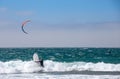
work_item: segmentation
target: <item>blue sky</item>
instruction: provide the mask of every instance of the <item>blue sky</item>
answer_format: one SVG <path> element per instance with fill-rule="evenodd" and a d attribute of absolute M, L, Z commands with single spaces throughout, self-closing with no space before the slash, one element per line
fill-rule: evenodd
<path fill-rule="evenodd" d="M 0 47 L 120 47 L 120 18 L 120 1 L 118 0 L 1 0 L 0 3 Z M 25 30 L 30 34 L 24 34 L 21 30 L 21 23 L 25 20 L 31 20 L 31 22 L 26 25 Z"/>

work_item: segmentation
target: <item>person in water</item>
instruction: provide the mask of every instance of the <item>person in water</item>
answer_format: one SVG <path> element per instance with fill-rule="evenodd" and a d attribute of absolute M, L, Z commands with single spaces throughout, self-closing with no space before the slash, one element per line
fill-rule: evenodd
<path fill-rule="evenodd" d="M 34 61 L 39 64 L 40 64 L 40 66 L 44 67 L 43 59 L 38 60 L 40 61 Z"/>
<path fill-rule="evenodd" d="M 40 59 L 40 61 L 39 62 L 42 67 L 44 67 L 43 60 L 44 59 Z"/>
<path fill-rule="evenodd" d="M 33 61 L 40 65 L 40 66 L 44 67 L 44 63 L 42 58 L 39 59 L 39 57 L 37 53 L 34 53 L 33 57 Z"/>

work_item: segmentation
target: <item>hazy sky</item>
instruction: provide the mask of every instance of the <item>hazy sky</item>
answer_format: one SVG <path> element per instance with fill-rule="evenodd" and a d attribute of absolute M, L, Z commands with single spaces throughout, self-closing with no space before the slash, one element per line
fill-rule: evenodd
<path fill-rule="evenodd" d="M 0 0 L 0 47 L 120 47 L 120 0 Z M 22 32 L 21 27 L 21 23 L 26 20 L 31 20 L 31 22 L 27 24 L 24 28 L 29 34 L 26 34 Z"/>

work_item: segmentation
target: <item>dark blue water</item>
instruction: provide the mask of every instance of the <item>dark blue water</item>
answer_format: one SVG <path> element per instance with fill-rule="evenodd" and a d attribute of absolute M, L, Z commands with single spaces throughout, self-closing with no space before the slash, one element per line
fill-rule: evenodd
<path fill-rule="evenodd" d="M 0 48 L 0 61 L 5 61 L 18 60 L 16 59 L 26 61 L 32 60 L 32 57 L 35 52 L 38 53 L 39 57 L 43 58 L 45 60 L 51 60 L 61 62 L 74 62 L 78 61 L 79 63 L 79 61 L 88 62 L 92 62 L 96 63 L 99 62 L 112 63 L 116 63 L 114 64 L 120 63 L 120 48 Z"/>

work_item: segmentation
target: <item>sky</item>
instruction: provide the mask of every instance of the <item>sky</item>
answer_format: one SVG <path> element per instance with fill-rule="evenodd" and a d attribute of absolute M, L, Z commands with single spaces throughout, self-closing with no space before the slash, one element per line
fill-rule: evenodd
<path fill-rule="evenodd" d="M 0 0 L 0 47 L 120 47 L 120 1 L 118 0 Z M 27 20 L 31 20 L 31 22 L 27 23 L 24 27 L 25 31 L 29 33 L 27 34 L 23 33 L 21 29 L 22 22 L 26 21 Z"/>

